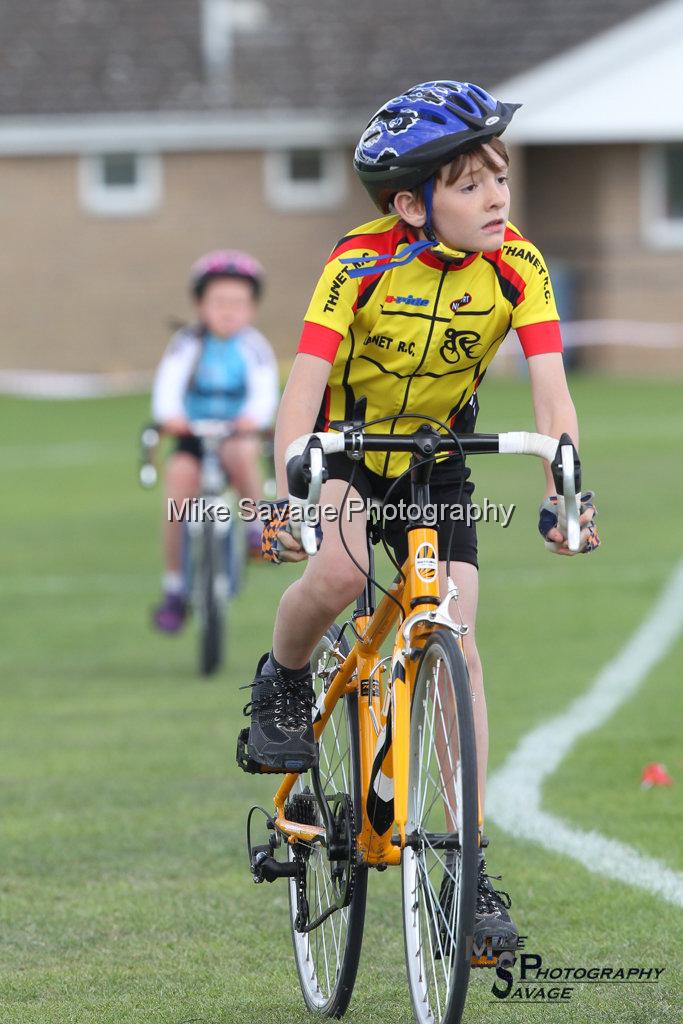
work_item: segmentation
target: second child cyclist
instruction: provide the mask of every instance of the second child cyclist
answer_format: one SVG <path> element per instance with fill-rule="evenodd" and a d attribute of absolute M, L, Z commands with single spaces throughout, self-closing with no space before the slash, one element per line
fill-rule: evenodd
<path fill-rule="evenodd" d="M 216 250 L 201 257 L 192 267 L 190 285 L 197 317 L 197 324 L 180 329 L 170 341 L 155 375 L 152 399 L 153 416 L 165 432 L 178 438 L 177 445 L 166 466 L 166 497 L 179 507 L 185 499 L 197 496 L 200 489 L 202 440 L 192 435 L 191 420 L 214 419 L 229 422 L 234 430 L 245 435 L 224 440 L 220 459 L 240 496 L 256 501 L 262 497 L 259 438 L 247 434 L 270 427 L 279 397 L 277 362 L 269 342 L 253 325 L 264 283 L 263 266 L 249 254 L 235 250 Z M 162 580 L 163 598 L 154 613 L 154 625 L 163 632 L 174 633 L 181 629 L 189 608 L 181 564 L 182 524 L 167 515 L 166 504 L 163 525 L 164 571 Z M 252 532 L 247 542 L 260 548 L 260 530 Z"/>
<path fill-rule="evenodd" d="M 284 453 L 291 440 L 313 430 L 327 430 L 330 422 L 352 418 L 356 400 L 367 398 L 367 420 L 407 413 L 417 417 L 373 426 L 373 431 L 413 432 L 428 414 L 460 433 L 473 432 L 478 409 L 477 393 L 487 369 L 511 327 L 516 330 L 527 359 L 537 431 L 557 437 L 566 431 L 578 447 L 578 423 L 565 378 L 558 316 L 545 262 L 537 247 L 509 222 L 508 153 L 499 138 L 517 109 L 470 83 L 440 81 L 420 84 L 385 104 L 371 119 L 356 148 L 355 169 L 382 216 L 349 232 L 335 245 L 309 305 L 297 355 L 279 411 L 276 430 L 276 466 L 279 496 L 287 493 Z M 252 688 L 249 757 L 280 770 L 302 770 L 315 763 L 317 752 L 311 725 L 310 653 L 318 639 L 364 586 L 364 577 L 343 548 L 337 527 L 326 526 L 320 551 L 283 595 L 277 614 L 272 651 L 261 659 Z M 481 663 L 475 637 L 478 584 L 476 527 L 456 520 L 450 552 L 446 551 L 452 524 L 450 516 L 438 524 L 442 597 L 446 590 L 446 558 L 459 591 L 462 617 L 471 627 L 463 643 L 473 692 L 480 793 L 483 802 L 488 755 L 488 729 Z M 493 889 L 481 857 L 475 938 L 491 937 L 495 948 L 515 946 L 517 931 L 498 893 Z M 382 498 L 392 482 L 408 465 L 408 455 L 367 453 L 355 476 L 350 499 Z M 280 503 L 263 535 L 266 558 L 295 562 L 307 557 L 288 531 L 286 503 Z M 431 501 L 438 508 L 456 501 L 464 470 L 458 458 L 445 458 L 435 464 L 430 481 Z M 558 523 L 552 475 L 546 465 L 539 526 L 548 546 L 560 555 L 570 553 Z M 329 479 L 322 489 L 321 504 L 341 505 L 352 463 L 341 455 L 328 458 Z M 357 563 L 367 568 L 365 514 L 346 520 L 343 535 Z M 597 547 L 590 494 L 581 507 L 582 551 Z M 396 518 L 385 533 L 400 563 L 406 558 L 405 523 Z M 408 478 L 394 490 L 391 501 L 411 500 Z M 474 486 L 466 469 L 462 502 L 469 503 Z"/>

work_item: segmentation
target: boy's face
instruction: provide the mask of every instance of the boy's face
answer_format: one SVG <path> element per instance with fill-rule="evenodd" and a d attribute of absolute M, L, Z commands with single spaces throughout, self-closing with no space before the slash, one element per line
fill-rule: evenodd
<path fill-rule="evenodd" d="M 210 333 L 219 338 L 229 338 L 253 322 L 256 312 L 256 306 L 251 285 L 247 281 L 227 278 L 216 278 L 208 283 L 202 296 L 197 303 L 197 310 L 199 317 Z"/>
<path fill-rule="evenodd" d="M 478 156 L 474 155 L 469 158 L 461 175 L 451 184 L 446 184 L 443 179 L 438 180 L 434 190 L 433 205 L 433 223 L 436 234 L 448 248 L 467 251 L 493 251 L 501 248 L 509 212 L 510 200 L 507 165 L 487 146 L 488 155 L 496 165 L 495 171 L 486 166 Z"/>

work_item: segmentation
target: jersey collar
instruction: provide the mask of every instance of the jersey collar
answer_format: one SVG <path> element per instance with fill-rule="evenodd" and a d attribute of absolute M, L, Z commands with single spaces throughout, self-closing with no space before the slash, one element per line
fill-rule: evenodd
<path fill-rule="evenodd" d="M 469 252 L 452 249 L 440 242 L 432 248 L 420 253 L 417 258 L 423 264 L 433 269 L 443 270 L 445 266 L 449 270 L 459 270 L 469 265 L 480 256 L 480 252 Z M 409 242 L 419 241 L 420 237 L 416 229 L 411 226 L 406 230 Z"/>

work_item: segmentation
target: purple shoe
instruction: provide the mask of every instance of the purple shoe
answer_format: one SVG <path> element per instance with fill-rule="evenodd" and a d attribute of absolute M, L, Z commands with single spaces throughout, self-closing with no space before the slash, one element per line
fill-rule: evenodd
<path fill-rule="evenodd" d="M 153 616 L 153 622 L 157 629 L 163 632 L 171 634 L 180 631 L 184 624 L 187 614 L 187 601 L 182 595 L 171 593 L 165 593 L 162 604 L 155 609 Z"/>
<path fill-rule="evenodd" d="M 246 536 L 248 557 L 252 560 L 261 560 L 262 556 L 262 535 L 263 529 L 261 523 L 256 523 L 247 525 Z"/>

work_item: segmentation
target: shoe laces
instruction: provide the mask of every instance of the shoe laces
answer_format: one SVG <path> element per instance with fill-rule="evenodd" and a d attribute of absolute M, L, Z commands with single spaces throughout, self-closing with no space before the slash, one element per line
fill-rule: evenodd
<path fill-rule="evenodd" d="M 511 898 L 506 891 L 494 889 L 490 880 L 501 880 L 502 876 L 494 876 L 487 873 L 485 869 L 485 863 L 483 860 L 479 867 L 477 891 L 477 911 L 481 914 L 499 913 L 501 904 L 507 911 L 511 906 Z"/>
<path fill-rule="evenodd" d="M 311 711 L 314 700 L 314 693 L 312 685 L 306 678 L 300 679 L 268 675 L 257 677 L 249 686 L 253 687 L 268 683 L 268 689 L 247 703 L 243 709 L 243 714 L 248 717 L 254 712 L 270 709 L 274 723 L 277 727 L 290 730 L 305 727 L 311 720 Z"/>

